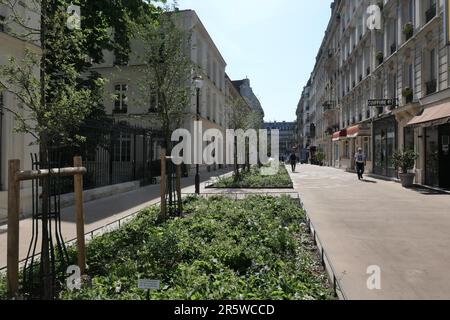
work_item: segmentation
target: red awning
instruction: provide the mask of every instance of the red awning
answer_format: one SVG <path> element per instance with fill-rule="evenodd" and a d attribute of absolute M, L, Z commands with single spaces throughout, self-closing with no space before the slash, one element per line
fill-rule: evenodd
<path fill-rule="evenodd" d="M 332 141 L 338 141 L 342 139 L 345 139 L 347 135 L 347 130 L 345 129 L 334 133 L 332 137 Z"/>
<path fill-rule="evenodd" d="M 450 122 L 450 101 L 436 106 L 426 108 L 421 114 L 413 118 L 408 124 L 408 126 L 416 126 L 427 127 L 439 125 L 444 124 Z"/>
<path fill-rule="evenodd" d="M 360 124 L 361 125 L 357 125 L 347 128 L 347 138 L 355 138 L 359 136 L 371 136 L 371 131 L 369 127 L 364 126 Z"/>

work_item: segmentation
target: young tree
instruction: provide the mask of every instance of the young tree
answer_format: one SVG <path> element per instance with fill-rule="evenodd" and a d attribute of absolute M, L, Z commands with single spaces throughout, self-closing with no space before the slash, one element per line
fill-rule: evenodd
<path fill-rule="evenodd" d="M 149 21 L 136 29 L 143 46 L 143 53 L 140 59 L 144 62 L 140 70 L 143 78 L 139 87 L 145 104 L 154 99 L 157 103 L 155 116 L 160 124 L 164 140 L 163 146 L 170 156 L 173 147 L 171 139 L 173 131 L 181 127 L 182 123 L 189 111 L 193 85 L 193 67 L 188 53 L 190 49 L 190 34 L 179 27 L 180 20 L 177 12 L 163 12 L 158 17 L 156 22 Z M 173 202 L 175 192 L 172 178 L 173 168 L 169 165 L 167 173 L 167 185 L 170 210 L 174 209 Z"/>
<path fill-rule="evenodd" d="M 138 29 L 140 39 L 143 45 L 143 55 L 139 58 L 143 60 L 141 71 L 143 78 L 139 87 L 144 101 L 157 100 L 156 116 L 160 123 L 164 138 L 164 146 L 170 155 L 172 147 L 171 136 L 173 131 L 181 126 L 184 119 L 189 110 L 192 93 L 193 81 L 193 65 L 187 53 L 190 47 L 190 34 L 178 27 L 177 12 L 164 12 L 159 15 L 156 21 L 149 21 Z"/>
<path fill-rule="evenodd" d="M 244 130 L 248 128 L 249 124 L 248 120 L 251 113 L 250 108 L 242 97 L 234 97 L 229 102 L 227 113 L 228 125 L 228 129 L 235 130 L 243 129 Z M 234 174 L 233 174 L 235 182 L 240 181 L 240 174 L 238 160 L 238 153 L 237 136 L 234 139 Z M 246 155 L 246 159 L 248 158 Z"/>

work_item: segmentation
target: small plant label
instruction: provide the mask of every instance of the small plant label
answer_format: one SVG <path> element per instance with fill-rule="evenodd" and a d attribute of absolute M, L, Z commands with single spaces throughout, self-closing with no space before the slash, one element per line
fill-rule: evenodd
<path fill-rule="evenodd" d="M 142 290 L 159 290 L 160 288 L 160 280 L 141 279 L 139 279 L 138 282 L 138 288 Z"/>

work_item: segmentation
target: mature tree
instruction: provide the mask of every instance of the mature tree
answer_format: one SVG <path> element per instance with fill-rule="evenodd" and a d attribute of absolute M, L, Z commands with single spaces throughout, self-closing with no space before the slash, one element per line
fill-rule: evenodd
<path fill-rule="evenodd" d="M 103 49 L 114 51 L 117 60 L 126 63 L 130 53 L 130 42 L 132 31 L 135 25 L 153 19 L 155 13 L 160 11 L 150 1 L 136 0 L 117 1 L 103 0 L 94 1 L 84 0 L 75 1 L 63 0 L 29 0 L 24 2 L 15 0 L 0 0 L 0 4 L 6 5 L 11 13 L 6 22 L 16 26 L 11 32 L 17 37 L 41 46 L 41 52 L 27 50 L 23 61 L 18 61 L 14 58 L 10 58 L 10 63 L 0 69 L 0 86 L 14 94 L 21 103 L 22 110 L 8 110 L 14 113 L 18 121 L 18 130 L 32 134 L 41 145 L 41 152 L 45 153 L 48 144 L 73 144 L 80 140 L 78 128 L 88 118 L 100 118 L 104 116 L 100 93 L 104 83 L 99 74 L 88 71 L 92 64 L 103 62 Z M 81 6 L 81 29 L 68 29 L 67 21 L 71 14 L 66 11 L 72 3 Z M 33 17 L 38 20 L 38 24 L 20 14 L 23 4 Z"/>

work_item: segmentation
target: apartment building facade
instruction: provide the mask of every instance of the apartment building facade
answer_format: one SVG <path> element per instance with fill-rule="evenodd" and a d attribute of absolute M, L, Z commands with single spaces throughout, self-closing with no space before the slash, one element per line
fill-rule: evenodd
<path fill-rule="evenodd" d="M 450 187 L 449 128 L 450 113 L 449 108 L 450 93 L 448 78 L 449 67 L 448 26 L 448 2 L 435 0 L 402 0 L 368 1 L 341 0 L 333 2 L 331 18 L 311 78 L 311 99 L 317 110 L 316 120 L 318 146 L 326 153 L 326 164 L 354 171 L 354 153 L 358 147 L 363 148 L 368 158 L 368 170 L 378 175 L 396 177 L 397 171 L 392 162 L 393 151 L 401 149 L 414 149 L 419 155 L 416 165 L 416 183 L 442 187 Z"/>
<path fill-rule="evenodd" d="M 272 130 L 279 130 L 279 153 L 280 157 L 282 157 L 287 160 L 292 152 L 298 153 L 296 137 L 294 130 L 295 130 L 296 124 L 295 122 L 288 122 L 284 121 L 280 122 L 274 121 L 276 122 L 265 122 L 262 129 L 266 129 L 269 133 Z"/>
<path fill-rule="evenodd" d="M 12 159 L 19 159 L 21 162 L 21 167 L 25 169 L 31 169 L 31 153 L 38 153 L 38 146 L 31 144 L 36 140 L 29 134 L 23 134 L 13 131 L 17 126 L 14 115 L 9 110 L 23 115 L 26 111 L 19 107 L 19 99 L 9 92 L 5 90 L 0 90 L 0 220 L 6 218 L 7 210 L 7 201 L 8 161 Z M 13 56 L 19 63 L 24 57 L 25 51 L 29 50 L 39 55 L 40 49 L 38 44 L 33 38 L 28 41 L 20 37 L 24 33 L 24 29 L 14 22 L 12 15 L 12 9 L 3 4 L 0 4 L 0 65 L 5 65 L 9 63 L 8 60 Z M 21 17 L 28 23 L 30 27 L 37 28 L 39 24 L 39 20 L 37 16 L 26 7 L 24 3 L 18 2 L 14 8 L 16 14 Z M 21 212 L 26 213 L 31 213 L 31 187 L 30 183 L 21 183 L 21 194 L 23 198 Z"/>
<path fill-rule="evenodd" d="M 162 129 L 155 113 L 158 103 L 156 97 L 149 100 L 144 98 L 140 86 L 140 80 L 144 78 L 142 71 L 143 63 L 139 57 L 143 50 L 142 43 L 134 38 L 131 42 L 131 50 L 133 54 L 127 65 L 117 65 L 114 54 L 105 50 L 103 63 L 95 66 L 93 70 L 101 74 L 104 78 L 109 80 L 106 86 L 103 99 L 107 114 L 112 116 L 116 121 L 156 131 Z M 182 29 L 190 33 L 191 38 L 188 53 L 191 61 L 197 68 L 197 73 L 192 76 L 201 76 L 203 80 L 203 86 L 200 90 L 200 118 L 204 131 L 211 129 L 219 129 L 225 136 L 226 120 L 226 89 L 225 76 L 226 62 L 195 11 L 191 10 L 177 11 L 179 24 Z M 196 120 L 197 104 L 196 90 L 192 87 L 192 96 L 183 123 L 183 128 L 189 130 L 193 135 L 194 131 L 194 121 Z M 149 157 L 154 160 L 159 159 L 161 144 L 159 140 L 154 140 L 147 150 L 153 150 Z M 200 170 L 210 170 L 210 167 L 202 166 Z M 194 170 L 194 166 L 190 166 L 190 171 Z M 134 152 L 130 148 L 126 152 Z"/>

